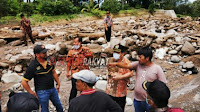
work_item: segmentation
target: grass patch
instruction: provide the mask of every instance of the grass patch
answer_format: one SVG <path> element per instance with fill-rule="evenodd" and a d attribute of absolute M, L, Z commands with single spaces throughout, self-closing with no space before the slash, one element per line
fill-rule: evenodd
<path fill-rule="evenodd" d="M 63 15 L 49 16 L 38 14 L 33 14 L 32 16 L 28 17 L 27 18 L 31 20 L 31 24 L 33 25 L 37 25 L 45 22 L 52 22 L 62 20 L 66 20 L 66 21 L 77 18 L 92 17 L 102 18 L 103 17 L 106 15 L 106 11 L 96 10 L 92 12 L 91 13 L 87 12 L 76 14 Z M 128 15 L 135 16 L 144 15 L 148 13 L 148 11 L 144 9 L 138 9 L 132 8 L 128 10 L 122 10 L 118 12 L 120 13 L 116 14 L 112 14 L 112 16 L 117 17 L 121 15 L 127 16 Z M 21 20 L 19 15 L 15 16 L 10 16 L 2 17 L 0 20 L 0 24 L 3 25 L 18 25 L 20 24 L 20 20 Z"/>

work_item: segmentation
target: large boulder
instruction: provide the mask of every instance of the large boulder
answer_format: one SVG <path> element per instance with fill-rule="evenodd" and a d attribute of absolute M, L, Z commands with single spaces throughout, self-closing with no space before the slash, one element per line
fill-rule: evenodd
<path fill-rule="evenodd" d="M 4 83 L 17 83 L 21 82 L 22 79 L 23 78 L 16 73 L 12 73 L 10 70 L 8 73 L 4 74 L 3 75 L 1 79 Z"/>
<path fill-rule="evenodd" d="M 194 48 L 192 44 L 187 41 L 186 41 L 183 46 L 181 50 L 182 52 L 186 54 L 193 55 L 194 54 L 196 49 Z"/>

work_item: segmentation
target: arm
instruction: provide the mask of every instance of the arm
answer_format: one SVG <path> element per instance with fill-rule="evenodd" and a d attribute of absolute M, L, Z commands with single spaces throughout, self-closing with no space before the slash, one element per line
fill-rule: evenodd
<path fill-rule="evenodd" d="M 122 62 L 116 62 L 114 63 L 110 63 L 109 66 L 116 66 L 122 68 L 128 69 L 132 69 L 132 68 L 131 64 L 129 64 Z"/>
<path fill-rule="evenodd" d="M 133 76 L 133 72 L 131 71 L 123 75 L 118 75 L 113 77 L 114 81 L 115 80 L 127 79 Z"/>
<path fill-rule="evenodd" d="M 33 95 L 37 98 L 38 98 L 36 93 L 33 91 L 31 89 L 28 83 L 28 80 L 27 82 L 24 78 L 21 83 L 23 86 L 27 91 L 29 93 Z"/>
<path fill-rule="evenodd" d="M 57 83 L 57 84 L 56 88 L 59 93 L 60 83 L 60 82 L 57 74 L 55 70 L 53 70 L 53 76 L 55 80 Z"/>
<path fill-rule="evenodd" d="M 107 25 L 105 22 L 104 24 L 106 31 L 108 30 Z"/>

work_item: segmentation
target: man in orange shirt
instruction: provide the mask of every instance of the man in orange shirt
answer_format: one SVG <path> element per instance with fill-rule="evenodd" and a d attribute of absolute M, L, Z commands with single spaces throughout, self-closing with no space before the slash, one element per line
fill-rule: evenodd
<path fill-rule="evenodd" d="M 126 102 L 127 88 L 127 84 L 129 81 L 129 79 L 132 75 L 133 77 L 133 72 L 128 69 L 121 68 L 114 66 L 116 67 L 110 66 L 108 66 L 108 71 L 109 73 L 107 82 L 106 93 L 115 101 L 119 104 L 123 111 L 124 111 L 125 106 Z M 130 64 L 130 61 L 124 57 L 125 53 L 128 48 L 125 47 L 119 44 L 117 45 L 115 45 L 113 51 L 114 51 L 113 56 L 113 57 L 109 59 L 109 63 L 118 62 L 122 62 L 128 64 Z"/>
<path fill-rule="evenodd" d="M 75 97 L 76 97 L 77 93 L 76 84 L 76 79 L 75 79 L 71 76 L 75 73 L 81 71 L 79 70 L 89 69 L 89 66 L 88 65 L 84 63 L 84 59 L 90 57 L 94 56 L 93 55 L 93 54 L 88 47 L 85 47 L 81 45 L 82 41 L 82 38 L 80 38 L 76 37 L 73 41 L 73 48 L 70 50 L 69 51 L 67 57 L 67 75 L 66 73 L 67 78 L 71 79 L 72 87 L 70 94 L 69 101 Z"/>

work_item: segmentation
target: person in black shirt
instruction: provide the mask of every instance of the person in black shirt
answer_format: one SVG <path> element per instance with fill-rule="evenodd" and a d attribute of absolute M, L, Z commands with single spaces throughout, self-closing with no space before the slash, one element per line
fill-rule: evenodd
<path fill-rule="evenodd" d="M 58 96 L 60 85 L 59 79 L 57 73 L 56 73 L 54 65 L 51 65 L 47 63 L 47 53 L 46 55 L 47 49 L 42 45 L 36 45 L 34 48 L 34 53 L 36 57 L 35 60 L 32 61 L 27 69 L 26 73 L 24 75 L 23 79 L 21 83 L 23 86 L 27 91 L 28 92 L 38 98 L 41 105 L 41 112 L 49 112 L 48 108 L 49 106 L 49 100 L 51 100 L 51 101 L 56 108 L 57 112 L 63 112 L 63 108 L 60 100 Z M 34 78 L 34 82 L 36 94 L 34 91 L 32 91 L 28 83 L 32 78 Z M 57 83 L 56 89 L 55 90 L 54 83 L 54 78 Z"/>
<path fill-rule="evenodd" d="M 96 91 L 93 87 L 96 82 L 97 78 L 95 74 L 92 71 L 88 70 L 80 70 L 82 71 L 73 74 L 73 78 L 77 80 L 76 83 L 76 87 L 78 91 L 82 91 L 80 96 L 75 98 L 74 98 L 70 101 L 69 108 L 68 112 L 123 112 L 120 106 L 105 93 L 104 92 Z"/>

